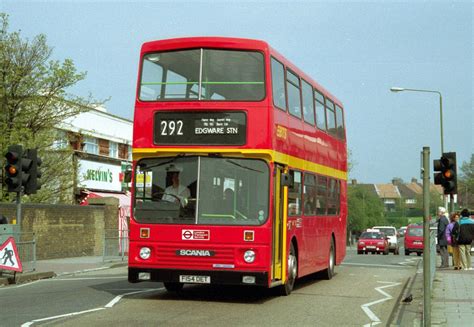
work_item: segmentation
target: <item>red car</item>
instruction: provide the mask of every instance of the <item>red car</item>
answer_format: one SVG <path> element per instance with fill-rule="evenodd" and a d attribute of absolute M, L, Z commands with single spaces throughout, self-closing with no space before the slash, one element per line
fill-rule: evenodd
<path fill-rule="evenodd" d="M 413 225 L 413 224 L 408 226 L 405 235 L 404 241 L 405 255 L 410 255 L 411 252 L 416 252 L 419 257 L 423 252 L 423 245 L 424 247 L 423 238 L 423 225 Z"/>
<path fill-rule="evenodd" d="M 385 255 L 389 255 L 389 246 L 388 239 L 385 234 L 379 231 L 372 230 L 368 230 L 363 232 L 360 237 L 358 241 L 357 249 L 357 253 L 360 254 L 371 252 L 374 253 L 382 253 Z"/>

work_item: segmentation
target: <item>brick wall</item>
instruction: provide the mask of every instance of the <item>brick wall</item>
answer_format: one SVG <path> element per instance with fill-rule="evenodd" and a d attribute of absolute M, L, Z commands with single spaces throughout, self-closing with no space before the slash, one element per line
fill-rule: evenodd
<path fill-rule="evenodd" d="M 22 204 L 22 213 L 21 229 L 25 236 L 29 236 L 34 233 L 36 240 L 36 254 L 38 260 L 82 256 L 93 256 L 102 255 L 103 247 L 104 229 L 109 229 L 118 228 L 118 206 L 116 202 L 111 201 L 106 204 L 101 204 L 101 201 L 96 201 L 96 205 L 85 206 L 71 205 Z M 6 215 L 10 223 L 16 216 L 16 204 L 10 204 L 0 203 L 0 213 Z"/>

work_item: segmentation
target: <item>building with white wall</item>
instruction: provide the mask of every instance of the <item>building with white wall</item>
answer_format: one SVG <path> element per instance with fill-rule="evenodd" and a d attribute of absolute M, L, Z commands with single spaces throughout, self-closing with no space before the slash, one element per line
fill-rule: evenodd
<path fill-rule="evenodd" d="M 67 119 L 58 126 L 60 137 L 55 147 L 60 147 L 70 145 L 74 151 L 74 161 L 77 166 L 77 171 L 75 193 L 78 202 L 84 201 L 93 194 L 100 196 L 112 195 L 121 199 L 128 189 L 128 185 L 123 182 L 123 173 L 131 164 L 131 152 L 133 121 L 108 113 L 105 108 L 100 107 Z"/>

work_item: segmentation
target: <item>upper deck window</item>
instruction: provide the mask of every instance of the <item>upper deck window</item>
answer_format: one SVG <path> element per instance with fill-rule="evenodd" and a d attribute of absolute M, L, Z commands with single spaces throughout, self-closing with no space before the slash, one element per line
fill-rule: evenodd
<path fill-rule="evenodd" d="M 327 98 L 326 99 L 326 107 L 327 123 L 327 127 L 328 131 L 332 136 L 336 136 L 336 126 L 335 111 L 335 107 L 334 102 L 333 102 Z"/>
<path fill-rule="evenodd" d="M 308 83 L 306 81 L 302 80 L 302 85 L 303 111 L 304 121 L 310 124 L 313 125 L 315 124 L 314 113 L 314 108 L 313 91 L 312 86 Z"/>
<path fill-rule="evenodd" d="M 210 49 L 194 49 L 166 52 L 161 52 L 146 54 L 143 59 L 139 97 L 143 101 L 201 100 L 206 101 L 261 101 L 265 96 L 264 69 L 263 53 L 253 51 L 216 50 Z"/>
<path fill-rule="evenodd" d="M 345 138 L 345 129 L 344 125 L 343 112 L 342 108 L 337 105 L 336 106 L 336 116 L 337 130 L 337 134 L 338 138 L 344 140 Z"/>
<path fill-rule="evenodd" d="M 287 70 L 287 86 L 288 102 L 288 106 L 290 114 L 299 118 L 301 118 L 301 108 L 300 85 L 300 81 L 298 76 L 291 72 L 292 71 Z"/>
<path fill-rule="evenodd" d="M 276 107 L 281 109 L 286 110 L 286 98 L 285 87 L 284 66 L 280 63 L 276 59 L 272 58 L 271 60 L 272 78 L 272 82 L 273 102 Z"/>
<path fill-rule="evenodd" d="M 324 104 L 324 96 L 319 92 L 315 90 L 315 95 L 316 103 L 315 101 L 316 107 L 316 117 L 317 127 L 322 130 L 326 132 L 326 118 Z"/>

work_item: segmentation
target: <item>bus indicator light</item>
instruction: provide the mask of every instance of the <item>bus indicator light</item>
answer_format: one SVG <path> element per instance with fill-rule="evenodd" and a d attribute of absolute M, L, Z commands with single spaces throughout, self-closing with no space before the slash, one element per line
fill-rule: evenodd
<path fill-rule="evenodd" d="M 140 228 L 140 238 L 149 238 L 150 236 L 150 229 L 148 228 Z"/>
<path fill-rule="evenodd" d="M 251 231 L 248 230 L 244 231 L 244 241 L 251 242 L 249 241 L 254 241 L 254 231 Z"/>

